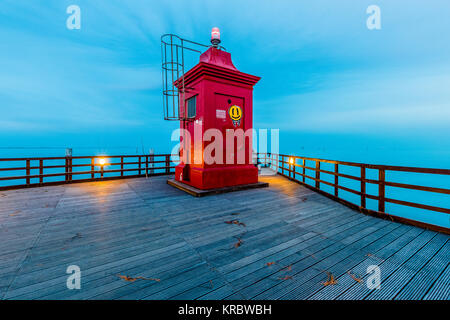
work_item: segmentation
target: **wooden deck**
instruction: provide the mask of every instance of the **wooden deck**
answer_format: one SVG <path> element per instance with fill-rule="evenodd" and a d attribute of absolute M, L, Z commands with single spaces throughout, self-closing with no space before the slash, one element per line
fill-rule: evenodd
<path fill-rule="evenodd" d="M 260 179 L 270 183 L 270 188 L 243 191 L 195 198 L 166 184 L 167 177 L 142 178 L 47 187 L 0 192 L 0 298 L 5 299 L 450 299 L 449 236 L 364 215 L 279 176 L 267 176 Z M 81 290 L 67 290 L 66 267 L 77 264 L 81 269 Z M 368 265 L 377 265 L 381 270 L 381 290 L 369 290 L 366 285 Z M 157 278 L 161 281 L 138 279 L 131 282 L 117 276 Z M 333 285 L 324 285 L 330 273 L 338 282 Z M 225 223 L 234 220 L 244 223 Z"/>

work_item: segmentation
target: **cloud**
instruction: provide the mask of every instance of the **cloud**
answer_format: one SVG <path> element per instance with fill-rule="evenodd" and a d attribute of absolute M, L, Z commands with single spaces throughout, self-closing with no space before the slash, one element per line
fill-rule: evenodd
<path fill-rule="evenodd" d="M 65 26 L 67 15 L 65 9 L 72 1 L 47 1 L 45 6 L 39 3 L 22 0 L 3 0 L 0 6 L 0 106 L 1 122 L 0 131 L 24 131 L 95 130 L 114 127 L 124 135 L 131 135 L 145 127 L 166 128 L 162 119 L 160 57 L 160 36 L 164 33 L 174 33 L 191 40 L 207 43 L 211 26 L 220 26 L 224 45 L 232 53 L 235 64 L 242 71 L 264 76 L 255 89 L 255 124 L 296 130 L 354 132 L 384 130 L 401 130 L 420 127 L 443 127 L 448 116 L 448 74 L 450 63 L 450 44 L 444 36 L 450 28 L 450 22 L 444 18 L 450 7 L 446 0 L 420 5 L 409 1 L 381 2 L 382 31 L 370 33 L 365 26 L 367 1 L 355 4 L 354 0 L 301 2 L 289 1 L 168 1 L 164 2 L 101 0 L 96 1 L 78 0 L 82 16 L 82 30 L 68 31 Z"/>
<path fill-rule="evenodd" d="M 0 46 L 0 60 L 6 62 L 0 73 L 0 108 L 2 123 L 0 131 L 60 131 L 64 129 L 76 130 L 76 128 L 117 126 L 121 127 L 140 126 L 144 124 L 141 118 L 142 112 L 135 110 L 149 102 L 153 96 L 159 97 L 159 88 L 161 81 L 160 69 L 152 64 L 131 64 L 123 61 L 123 52 L 107 46 L 96 46 L 88 42 L 77 42 L 72 39 L 48 37 L 43 33 L 38 35 L 19 28 L 12 30 L 0 30 L 0 37 L 6 39 Z"/>
<path fill-rule="evenodd" d="M 417 67 L 412 73 L 410 69 L 371 70 L 336 73 L 323 78 L 328 84 L 316 90 L 308 89 L 302 93 L 273 98 L 267 101 L 256 100 L 255 104 L 261 109 L 277 109 L 276 113 L 265 119 L 256 113 L 255 120 L 259 122 L 261 127 L 271 127 L 278 126 L 283 129 L 307 132 L 371 133 L 375 135 L 390 132 L 396 132 L 407 131 L 414 135 L 416 129 L 425 130 L 432 132 L 438 130 L 450 130 L 448 126 L 450 118 L 450 93 L 448 89 L 450 82 L 448 72 L 450 65 Z"/>

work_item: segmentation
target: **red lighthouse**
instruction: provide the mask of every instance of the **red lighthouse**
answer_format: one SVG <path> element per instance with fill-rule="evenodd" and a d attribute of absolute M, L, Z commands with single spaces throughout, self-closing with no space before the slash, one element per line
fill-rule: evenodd
<path fill-rule="evenodd" d="M 214 28 L 211 35 L 212 46 L 200 55 L 199 63 L 185 73 L 183 78 L 176 80 L 174 84 L 180 91 L 179 103 L 180 121 L 180 162 L 175 171 L 176 185 L 184 184 L 200 190 L 214 190 L 227 188 L 251 186 L 266 186 L 258 183 L 258 169 L 252 162 L 253 96 L 253 87 L 261 78 L 241 72 L 233 65 L 230 53 L 219 48 L 220 34 L 218 28 Z"/>

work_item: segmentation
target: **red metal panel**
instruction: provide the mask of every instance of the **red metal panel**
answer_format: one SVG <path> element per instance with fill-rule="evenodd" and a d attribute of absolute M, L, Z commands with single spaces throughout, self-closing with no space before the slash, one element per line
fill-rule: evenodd
<path fill-rule="evenodd" d="M 185 74 L 184 80 L 185 86 L 189 89 L 183 97 L 180 107 L 184 115 L 186 111 L 185 101 L 193 96 L 197 96 L 196 118 L 181 121 L 180 128 L 186 130 L 191 139 L 180 137 L 181 155 L 186 157 L 185 152 L 190 149 L 187 164 L 183 161 L 176 167 L 175 179 L 203 190 L 245 184 L 256 183 L 258 179 L 257 169 L 252 163 L 251 153 L 252 149 L 252 140 L 251 131 L 249 131 L 243 141 L 236 138 L 233 149 L 227 147 L 227 129 L 247 131 L 252 128 L 252 96 L 253 86 L 259 81 L 259 77 L 243 73 L 237 70 L 232 63 L 230 54 L 214 48 L 210 48 L 202 55 L 198 64 Z M 217 129 L 222 133 L 223 156 L 222 163 L 207 163 L 203 157 L 203 153 L 206 147 L 215 140 L 203 142 L 203 134 L 210 129 Z M 241 117 L 237 120 L 232 118 L 233 113 L 230 113 L 230 107 L 237 114 L 241 113 Z M 243 161 L 238 162 L 238 153 L 244 154 Z M 232 159 L 232 163 L 227 163 L 227 155 Z M 199 156 L 200 161 L 195 161 L 196 152 Z"/>

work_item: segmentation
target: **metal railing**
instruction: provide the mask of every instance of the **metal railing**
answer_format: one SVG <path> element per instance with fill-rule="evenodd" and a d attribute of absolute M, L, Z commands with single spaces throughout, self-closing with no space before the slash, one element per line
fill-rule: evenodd
<path fill-rule="evenodd" d="M 272 167 L 280 174 L 342 203 L 366 213 L 390 217 L 402 221 L 428 228 L 432 225 L 405 218 L 394 216 L 386 212 L 386 202 L 398 205 L 417 208 L 440 213 L 450 214 L 450 209 L 438 206 L 433 206 L 415 202 L 396 199 L 387 196 L 386 188 L 391 187 L 409 190 L 415 190 L 444 195 L 450 195 L 450 189 L 387 181 L 386 176 L 387 172 L 417 173 L 421 174 L 450 176 L 450 169 L 439 169 L 369 164 L 319 159 L 282 154 L 259 153 L 257 162 L 263 165 Z M 344 199 L 340 194 L 341 190 L 357 196 L 357 202 Z M 342 180 L 349 181 L 356 181 L 360 188 L 353 188 L 343 185 Z M 359 172 L 359 174 L 349 174 L 341 172 L 343 167 L 350 167 Z M 368 208 L 367 199 L 375 200 L 377 204 L 375 209 Z M 376 185 L 377 194 L 367 192 L 368 185 Z M 376 178 L 369 179 L 367 174 L 369 170 L 374 171 Z M 449 228 L 435 226 L 442 231 L 449 233 Z M 328 164 L 333 170 L 325 170 L 322 164 Z M 324 175 L 331 177 L 331 181 L 325 180 Z M 323 190 L 326 185 L 329 191 Z M 309 176 L 308 171 L 314 174 Z"/>
<path fill-rule="evenodd" d="M 277 173 L 344 204 L 365 213 L 381 216 L 435 230 L 449 233 L 449 228 L 436 226 L 397 216 L 387 212 L 386 207 L 387 203 L 421 209 L 439 213 L 450 214 L 450 208 L 397 199 L 386 194 L 386 188 L 391 188 L 420 191 L 440 195 L 445 195 L 449 203 L 450 189 L 426 186 L 418 184 L 396 182 L 386 179 L 386 172 L 414 173 L 450 177 L 450 169 L 439 169 L 369 164 L 311 158 L 282 154 L 257 153 L 255 162 L 275 169 Z M 175 163 L 179 160 L 179 155 L 163 154 L 148 154 L 145 155 L 87 156 L 8 158 L 0 158 L 0 190 L 23 188 L 69 183 L 152 176 L 174 174 Z M 357 201 L 353 201 L 341 195 L 340 190 L 357 197 Z M 344 173 L 344 167 L 355 169 L 359 174 Z M 377 204 L 376 208 L 371 209 L 367 204 L 368 200 L 374 200 Z M 358 184 L 358 188 L 352 188 L 347 181 L 352 181 Z M 377 191 L 368 192 L 369 186 L 375 186 Z M 374 170 L 376 178 L 369 178 L 374 175 Z M 326 165 L 332 168 L 327 170 Z M 327 176 L 332 178 L 326 181 Z M 312 176 L 307 172 L 313 172 Z"/>
<path fill-rule="evenodd" d="M 81 182 L 102 180 L 148 176 L 167 175 L 174 173 L 174 167 L 173 162 L 178 159 L 178 155 L 162 154 L 151 154 L 147 155 L 92 156 L 43 157 L 17 158 L 0 158 L 0 190 L 51 185 L 64 183 Z"/>
<path fill-rule="evenodd" d="M 173 34 L 165 34 L 161 36 L 161 53 L 163 106 L 164 120 L 189 120 L 186 116 L 180 109 L 180 102 L 184 101 L 184 96 L 191 88 L 185 87 L 184 76 L 187 70 L 197 64 L 199 56 L 211 46 L 185 39 Z M 227 50 L 223 47 L 219 46 L 220 50 Z M 179 82 L 178 86 L 175 82 Z"/>

